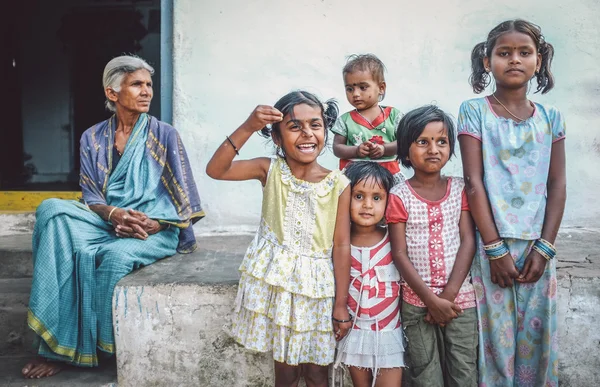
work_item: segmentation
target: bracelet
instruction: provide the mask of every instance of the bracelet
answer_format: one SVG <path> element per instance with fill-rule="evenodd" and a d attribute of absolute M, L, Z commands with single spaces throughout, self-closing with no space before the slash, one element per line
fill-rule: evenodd
<path fill-rule="evenodd" d="M 226 136 L 226 138 L 230 144 L 237 155 L 239 156 L 239 150 L 235 145 L 229 136 Z"/>
<path fill-rule="evenodd" d="M 552 259 L 556 256 L 556 249 L 553 244 L 542 238 L 540 238 L 533 243 L 532 249 L 536 251 L 541 255 L 548 261 Z"/>
<path fill-rule="evenodd" d="M 118 207 L 113 207 L 113 208 L 109 213 L 108 218 L 107 216 L 107 221 L 111 222 L 110 221 L 111 217 L 113 213 Z"/>
<path fill-rule="evenodd" d="M 338 323 L 344 323 L 351 322 L 352 320 L 352 316 L 350 315 L 349 319 L 345 320 L 341 320 L 337 319 L 336 318 L 332 316 L 332 320 Z"/>
<path fill-rule="evenodd" d="M 507 254 L 511 252 L 503 239 L 502 240 L 483 246 L 485 253 L 490 261 L 496 260 L 502 258 Z"/>

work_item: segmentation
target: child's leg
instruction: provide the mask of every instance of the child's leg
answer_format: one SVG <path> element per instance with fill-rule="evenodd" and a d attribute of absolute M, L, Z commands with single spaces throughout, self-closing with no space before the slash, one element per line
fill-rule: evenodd
<path fill-rule="evenodd" d="M 402 322 L 407 340 L 407 347 L 405 353 L 407 357 L 407 368 L 405 375 L 408 381 L 408 385 L 415 387 L 444 387 L 444 383 L 438 343 L 440 329 L 438 325 L 429 324 L 423 320 L 427 313 L 427 308 L 419 308 L 403 302 L 402 307 Z"/>
<path fill-rule="evenodd" d="M 449 323 L 446 327 L 442 329 L 444 333 L 445 367 L 445 371 L 446 387 L 477 387 L 477 348 L 478 344 L 477 325 L 477 315 L 476 308 L 463 309 L 463 313 Z"/>
<path fill-rule="evenodd" d="M 302 365 L 302 374 L 307 387 L 328 387 L 328 366 L 322 366 L 310 363 L 306 363 Z"/>
<path fill-rule="evenodd" d="M 375 387 L 400 387 L 402 383 L 402 368 L 388 368 L 386 369 L 381 369 L 377 375 Z"/>
<path fill-rule="evenodd" d="M 517 301 L 518 325 L 516 335 L 517 351 L 516 349 L 514 370 L 515 378 L 515 385 L 558 386 L 558 339 L 556 309 L 557 286 L 556 267 L 556 261 L 552 260 L 547 263 L 545 272 L 536 283 L 520 284 L 516 285 Z M 524 258 L 527 254 L 527 250 L 522 254 Z"/>
<path fill-rule="evenodd" d="M 351 376 L 353 387 L 371 387 L 372 383 L 372 373 L 370 369 L 351 366 L 348 367 Z"/>
<path fill-rule="evenodd" d="M 489 262 L 483 250 L 483 243 L 478 233 L 477 238 L 477 251 L 475 255 L 471 271 L 477 300 L 477 311 L 479 323 L 479 339 L 478 360 L 479 384 L 490 386 L 513 386 L 514 372 L 514 357 L 516 348 L 514 336 L 517 328 L 516 307 L 516 296 L 514 287 L 502 288 L 496 284 L 492 283 L 491 279 Z M 509 243 L 509 248 L 514 257 L 513 249 Z"/>
<path fill-rule="evenodd" d="M 300 366 L 295 366 L 289 365 L 285 363 L 274 361 L 275 379 L 275 387 L 296 387 L 300 379 L 301 371 Z"/>

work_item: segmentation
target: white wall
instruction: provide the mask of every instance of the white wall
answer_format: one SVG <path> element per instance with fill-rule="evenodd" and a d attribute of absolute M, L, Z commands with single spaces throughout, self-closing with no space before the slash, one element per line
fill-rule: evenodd
<path fill-rule="evenodd" d="M 600 85 L 597 67 L 600 62 L 600 28 L 596 27 L 600 16 L 600 5 L 594 0 L 581 0 L 568 4 L 562 0 L 510 0 L 500 1 L 478 0 L 445 0 L 419 1 L 382 0 L 370 3 L 356 0 L 272 0 L 200 2 L 189 0 L 176 0 L 174 14 L 174 124 L 180 131 L 187 146 L 207 215 L 196 227 L 197 233 L 221 230 L 256 227 L 260 212 L 261 189 L 258 182 L 217 182 L 207 177 L 204 170 L 207 162 L 221 141 L 240 124 L 257 104 L 271 104 L 290 90 L 301 88 L 314 92 L 324 98 L 334 97 L 341 101 L 341 112 L 352 108 L 345 99 L 341 70 L 348 54 L 371 52 L 379 56 L 387 66 L 387 95 L 384 103 L 406 110 L 432 102 L 456 116 L 460 102 L 474 96 L 467 81 L 470 73 L 470 53 L 473 46 L 484 39 L 491 28 L 506 19 L 521 17 L 541 25 L 546 39 L 557 47 L 553 68 L 556 78 L 556 88 L 545 96 L 529 94 L 532 99 L 558 106 L 567 117 L 568 199 L 563 226 L 597 226 L 600 204 L 596 199 L 600 186 L 600 141 L 598 100 Z M 273 149 L 256 135 L 241 151 L 241 159 L 269 155 Z M 446 166 L 446 174 L 461 174 L 460 156 Z M 337 165 L 335 157 L 329 151 L 321 160 L 326 167 L 333 168 Z"/>

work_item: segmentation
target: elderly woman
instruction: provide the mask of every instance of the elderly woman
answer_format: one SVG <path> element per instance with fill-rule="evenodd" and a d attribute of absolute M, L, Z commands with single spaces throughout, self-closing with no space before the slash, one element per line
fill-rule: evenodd
<path fill-rule="evenodd" d="M 87 367 L 98 366 L 98 355 L 115 353 L 111 308 L 113 290 L 119 280 L 136 268 L 151 264 L 164 257 L 194 251 L 196 244 L 191 225 L 204 216 L 185 150 L 177 131 L 172 127 L 147 114 L 153 95 L 151 76 L 155 70 L 143 60 L 133 56 L 121 56 L 110 61 L 105 67 L 103 78 L 107 109 L 115 113 L 111 118 L 88 129 L 81 138 L 81 185 L 84 203 L 54 199 L 44 201 L 37 209 L 33 241 L 34 273 L 28 313 L 28 324 L 39 337 L 38 358 L 26 365 L 21 371 L 26 378 L 36 378 L 54 375 L 61 370 L 64 363 Z"/>

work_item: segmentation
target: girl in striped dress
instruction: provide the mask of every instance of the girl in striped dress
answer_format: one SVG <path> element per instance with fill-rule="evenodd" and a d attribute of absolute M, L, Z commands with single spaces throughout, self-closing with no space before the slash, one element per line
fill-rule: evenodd
<path fill-rule="evenodd" d="M 379 163 L 373 162 L 350 163 L 345 172 L 351 184 L 351 202 L 350 206 L 351 228 L 351 264 L 348 309 L 353 319 L 353 325 L 349 334 L 339 343 L 337 364 L 342 363 L 349 367 L 354 387 L 371 386 L 400 386 L 404 364 L 404 345 L 399 306 L 400 284 L 400 275 L 393 263 L 388 232 L 381 224 L 385 214 L 388 194 L 394 183 L 393 175 Z"/>

